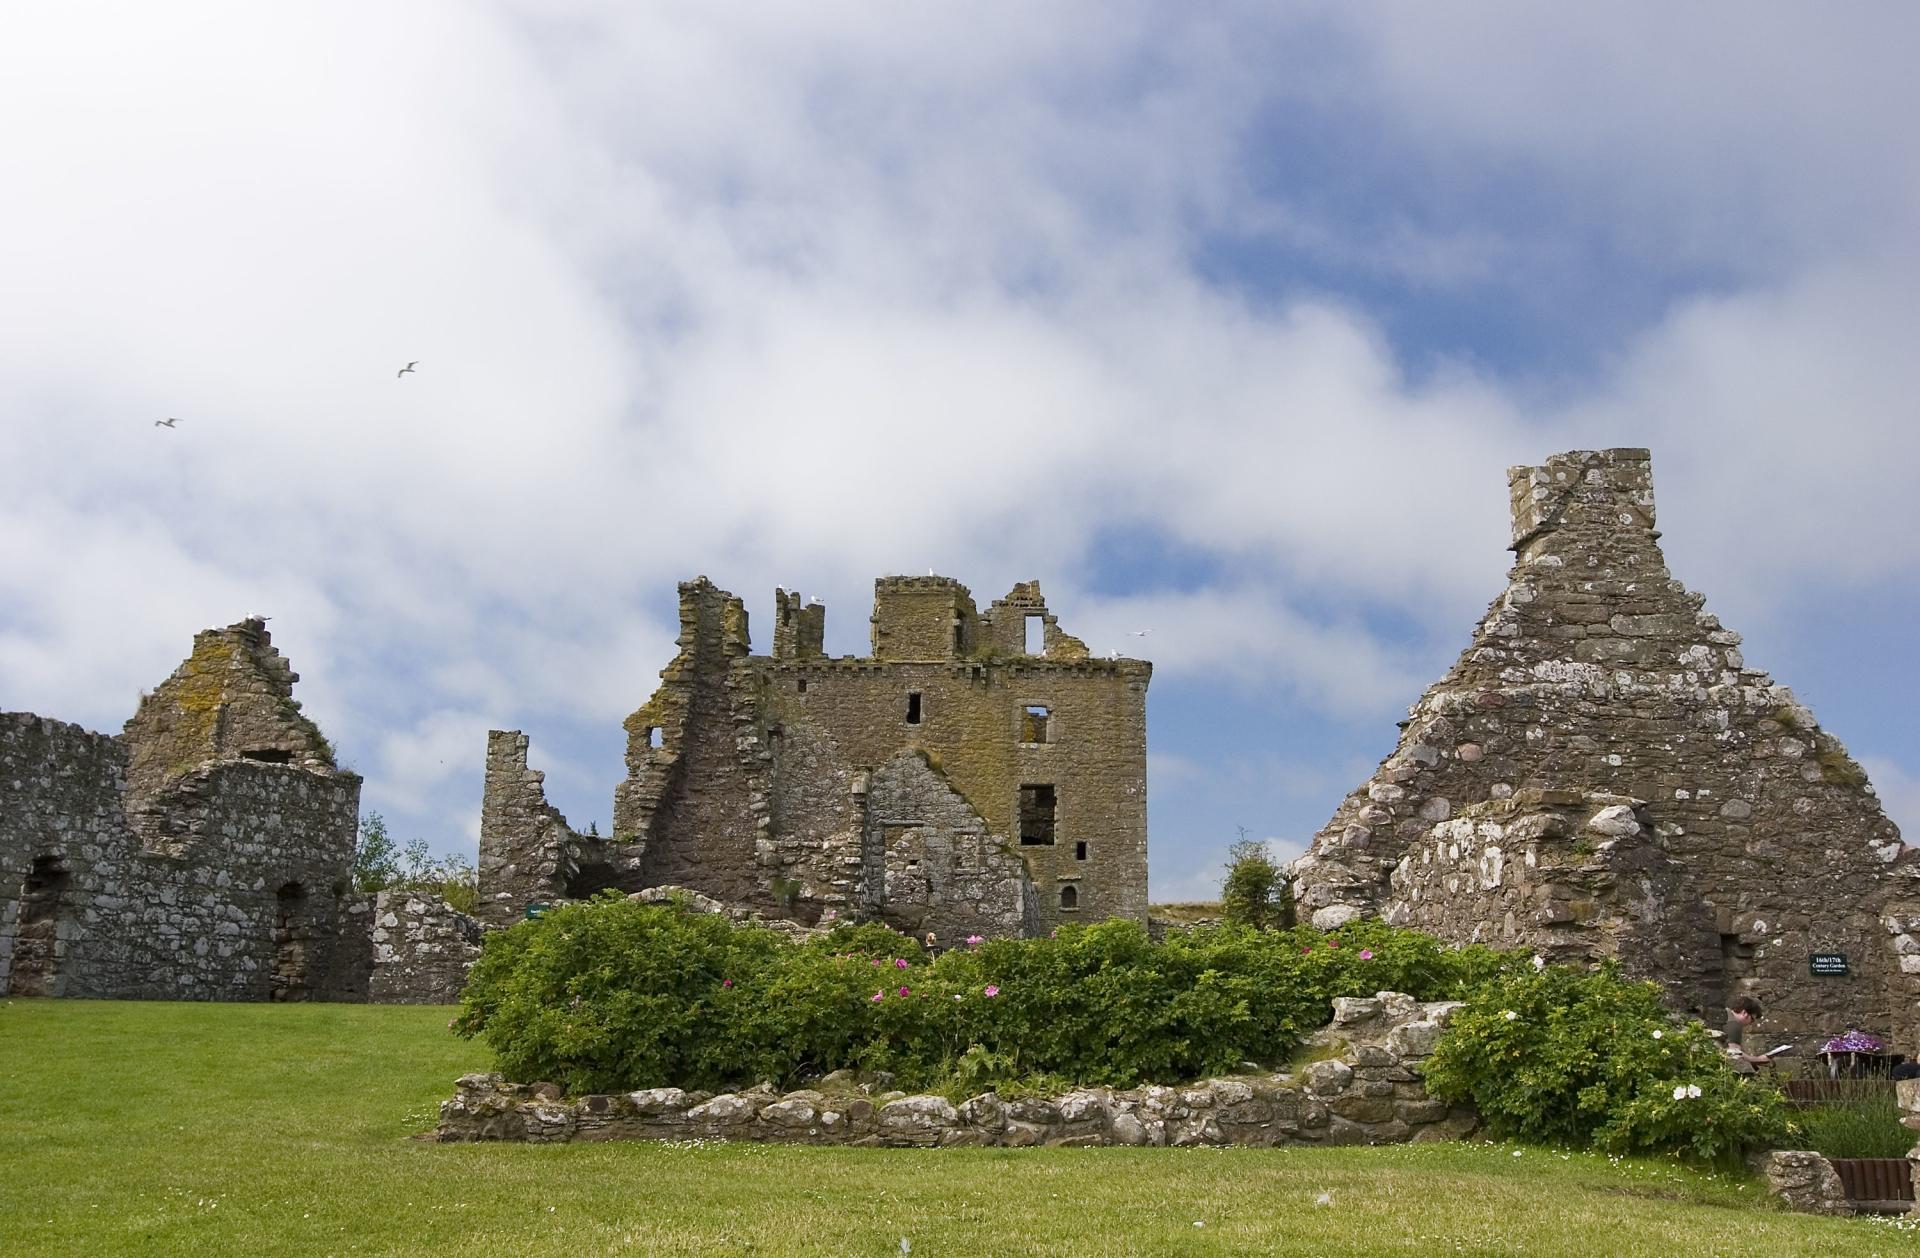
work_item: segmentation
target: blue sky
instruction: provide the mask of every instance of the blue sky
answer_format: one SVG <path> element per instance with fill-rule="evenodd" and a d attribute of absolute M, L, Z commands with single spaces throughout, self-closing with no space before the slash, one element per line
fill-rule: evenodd
<path fill-rule="evenodd" d="M 1505 573 L 1504 468 L 1573 447 L 1651 446 L 1669 564 L 1866 764 L 1897 822 L 1920 827 L 1920 681 L 1909 652 L 1916 607 L 1920 367 L 1920 89 L 1905 63 L 1920 15 L 1891 2 L 1813 13 L 1739 5 L 1080 4 L 631 6 L 570 3 L 16 6 L 0 25 L 0 704 L 113 730 L 203 628 L 262 611 L 303 677 L 300 692 L 399 835 L 472 851 L 486 728 L 526 728 L 554 799 L 578 825 L 608 819 L 624 714 L 644 700 L 671 651 L 674 582 L 701 573 L 747 597 L 763 646 L 776 583 L 826 600 L 829 650 L 863 652 L 873 576 L 938 568 L 988 599 L 1037 576 L 1069 632 L 1155 660 L 1150 706 L 1153 895 L 1206 895 L 1239 828 L 1293 852 L 1392 746 L 1395 719 L 1450 663 Z"/>

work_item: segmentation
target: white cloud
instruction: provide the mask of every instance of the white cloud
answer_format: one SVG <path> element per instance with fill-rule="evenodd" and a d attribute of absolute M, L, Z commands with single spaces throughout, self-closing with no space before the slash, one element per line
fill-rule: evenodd
<path fill-rule="evenodd" d="M 481 7 L 40 7 L 12 16 L 0 57 L 0 115 L 34 121 L 0 133 L 0 444 L 0 701 L 111 727 L 180 656 L 192 631 L 265 609 L 313 710 L 393 808 L 464 811 L 483 723 L 525 724 L 545 746 L 609 745 L 671 651 L 670 584 L 703 571 L 760 607 L 776 582 L 827 598 L 831 647 L 860 650 L 872 576 L 937 566 L 988 596 L 1039 575 L 1067 626 L 1103 653 L 1144 624 L 1164 682 L 1223 675 L 1308 717 L 1377 718 L 1418 696 L 1435 643 L 1459 644 L 1504 567 L 1503 468 L 1576 444 L 1651 444 L 1676 571 L 1737 616 L 1768 614 L 1809 573 L 1866 586 L 1914 566 L 1908 330 L 1915 324 L 1913 87 L 1893 40 L 1835 21 L 1661 12 L 1657 40 L 1629 15 L 1419 14 L 1312 5 L 1166 20 L 1149 6 L 976 6 L 875 16 L 868 5 Z M 1213 226 L 1269 233 L 1327 264 L 1444 289 L 1492 283 L 1520 248 L 1502 222 L 1450 221 L 1420 205 L 1353 226 L 1302 178 L 1256 189 L 1245 168 L 1264 119 L 1308 109 L 1412 159 L 1438 203 L 1466 172 L 1512 168 L 1661 267 L 1714 269 L 1718 292 L 1678 303 L 1587 382 L 1542 407 L 1524 386 L 1451 362 L 1409 373 L 1378 307 L 1281 282 L 1259 296 L 1228 290 L 1193 262 Z M 1096 598 L 1086 548 L 1103 530 L 1146 527 L 1220 561 L 1208 584 Z M 575 755 L 549 765 L 555 784 L 586 792 L 592 772 Z"/>

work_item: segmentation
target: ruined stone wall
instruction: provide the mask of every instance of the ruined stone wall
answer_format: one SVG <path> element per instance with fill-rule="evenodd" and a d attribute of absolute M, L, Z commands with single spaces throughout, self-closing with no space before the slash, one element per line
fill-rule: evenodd
<path fill-rule="evenodd" d="M 121 736 L 110 737 L 29 714 L 0 714 L 0 992 L 108 998 L 299 999 L 357 996 L 352 959 L 360 943 L 348 934 L 346 901 L 356 835 L 360 778 L 335 766 L 329 745 L 290 697 L 295 676 L 257 618 L 196 635 L 192 656 L 140 704 Z"/>
<path fill-rule="evenodd" d="M 933 934 L 949 945 L 974 935 L 1021 937 L 1038 933 L 1039 915 L 1033 884 L 1004 834 L 990 833 L 984 819 L 931 765 L 923 752 L 902 752 L 872 774 L 866 796 L 865 846 L 871 866 L 882 871 L 881 877 L 869 880 L 866 912 L 911 935 Z"/>
<path fill-rule="evenodd" d="M 1549 963 L 1577 963 L 1599 956 L 1616 957 L 1634 973 L 1659 976 L 1682 998 L 1710 998 L 1717 993 L 1720 940 L 1692 900 L 1685 871 L 1666 854 L 1637 801 L 1606 795 L 1583 796 L 1524 787 L 1508 798 L 1465 807 L 1409 846 L 1392 875 L 1387 920 L 1448 939 L 1528 949 Z"/>
<path fill-rule="evenodd" d="M 644 843 L 644 885 L 683 884 L 730 901 L 771 906 L 773 894 L 762 845 L 771 841 L 770 802 L 772 759 L 758 707 L 759 687 L 753 670 L 742 667 L 749 651 L 747 615 L 740 600 L 703 579 L 681 585 L 681 629 L 676 657 L 663 672 L 660 690 L 627 720 L 629 778 L 615 794 L 614 839 Z"/>
<path fill-rule="evenodd" d="M 565 898 L 577 866 L 577 837 L 557 809 L 548 804 L 544 791 L 544 773 L 528 767 L 529 738 L 520 731 L 489 731 L 479 847 L 477 916 L 488 926 L 503 927 L 522 919 L 529 903 L 551 903 Z"/>
<path fill-rule="evenodd" d="M 442 1104 L 436 1138 L 442 1142 L 719 1139 L 871 1147 L 1285 1146 L 1379 1144 L 1463 1138 L 1479 1124 L 1472 1108 L 1451 1106 L 1428 1097 L 1421 1073 L 1455 1007 L 1448 1003 L 1421 1004 L 1402 994 L 1382 992 L 1374 998 L 1335 1000 L 1335 1021 L 1316 1038 L 1330 1053 L 1294 1075 L 1254 1075 L 1134 1089 L 1086 1088 L 1055 1097 L 1007 1099 L 988 1092 L 955 1105 L 940 1096 L 907 1096 L 837 1072 L 814 1087 L 781 1095 L 768 1087 L 715 1095 L 667 1087 L 565 1100 L 554 1085 L 509 1083 L 496 1073 L 462 1076 L 454 1098 Z"/>
<path fill-rule="evenodd" d="M 478 920 L 456 910 L 438 898 L 403 892 L 381 891 L 368 899 L 368 933 L 372 956 L 366 997 L 376 1003 L 417 1004 L 456 1004 L 468 973 L 481 951 L 483 928 Z"/>
<path fill-rule="evenodd" d="M 357 822 L 359 779 L 349 774 L 318 774 L 283 764 L 233 762 L 202 768 L 174 785 L 178 810 L 191 815 L 161 848 L 143 845 L 126 813 L 127 749 L 121 740 L 28 714 L 0 714 L 0 991 L 73 997 L 255 1000 L 343 995 L 335 976 L 336 958 L 352 944 L 342 939 L 343 903 Z M 58 871 L 59 890 L 39 922 L 22 922 L 22 888 L 39 881 L 35 869 Z M 18 967 L 24 945 L 46 958 L 32 967 Z"/>
<path fill-rule="evenodd" d="M 1654 846 L 1685 880 L 1662 915 L 1676 972 L 1642 971 L 1670 983 L 1679 1003 L 1712 1019 L 1733 994 L 1751 993 L 1767 1004 L 1769 1035 L 1807 1039 L 1863 1024 L 1914 1037 L 1916 976 L 1895 952 L 1913 903 L 1917 860 L 1880 808 L 1862 769 L 1786 688 L 1743 660 L 1739 642 L 1667 569 L 1657 542 L 1649 459 L 1644 449 L 1568 453 L 1509 473 L 1515 559 L 1508 581 L 1455 666 L 1411 708 L 1398 747 L 1342 805 L 1295 868 L 1300 905 L 1322 927 L 1358 914 L 1396 911 L 1393 877 L 1407 853 L 1456 813 L 1530 789 L 1634 799 Z M 1846 953 L 1852 972 L 1847 978 L 1812 978 L 1807 960 L 1814 951 Z M 1523 937 L 1506 933 L 1504 911 L 1494 944 Z M 1702 952 L 1703 930 L 1718 944 Z"/>

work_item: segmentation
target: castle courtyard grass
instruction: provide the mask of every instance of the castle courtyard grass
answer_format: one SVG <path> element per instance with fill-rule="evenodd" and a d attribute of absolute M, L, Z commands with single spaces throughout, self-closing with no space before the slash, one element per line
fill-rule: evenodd
<path fill-rule="evenodd" d="M 458 1074 L 488 1066 L 483 1048 L 447 1034 L 448 1008 L 16 1001 L 0 1002 L 0 1255 L 462 1254 L 467 1255 L 718 1254 L 895 1255 L 906 1238 L 914 1255 L 1443 1254 L 1447 1253 L 1868 1255 L 1920 1253 L 1920 1236 L 1861 1220 L 1823 1220 L 1774 1210 L 1758 1186 L 1653 1163 L 1494 1145 L 1272 1150 L 868 1150 L 709 1144 L 439 1145 L 418 1141 Z"/>

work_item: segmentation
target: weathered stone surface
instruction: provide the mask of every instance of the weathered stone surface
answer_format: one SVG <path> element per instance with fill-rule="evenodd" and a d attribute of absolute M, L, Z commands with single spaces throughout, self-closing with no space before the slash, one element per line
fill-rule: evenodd
<path fill-rule="evenodd" d="M 1802 1212 L 1833 1215 L 1848 1214 L 1852 1212 L 1838 1175 L 1828 1159 L 1812 1151 L 1772 1151 L 1755 1157 L 1754 1169 L 1765 1181 L 1769 1192 L 1778 1197 L 1791 1209 Z"/>
<path fill-rule="evenodd" d="M 1533 949 L 1550 962 L 1617 958 L 1629 973 L 1661 981 L 1674 1004 L 1718 1025 L 1728 999 L 1750 993 L 1766 1004 L 1769 1042 L 1822 1040 L 1840 1026 L 1872 1027 L 1903 1043 L 1920 1035 L 1920 857 L 1883 813 L 1862 769 L 1791 693 L 1741 658 L 1737 639 L 1667 570 L 1657 539 L 1649 458 L 1643 449 L 1568 453 L 1508 472 L 1515 560 L 1507 582 L 1453 668 L 1411 707 L 1397 750 L 1343 802 L 1293 869 L 1301 911 L 1317 925 L 1365 911 L 1457 941 Z M 1851 974 L 1808 982 L 1808 955 L 1845 953 Z M 1358 848 L 1345 837 L 1362 824 L 1372 839 Z"/>
<path fill-rule="evenodd" d="M 141 703 L 117 738 L 25 713 L 0 713 L 0 994 L 162 999 L 291 1000 L 364 995 L 367 969 L 366 917 L 353 915 L 348 886 L 358 820 L 359 777 L 336 767 L 330 747 L 290 696 L 297 676 L 274 648 L 263 622 L 253 619 L 196 635 L 191 656 Z"/>
<path fill-rule="evenodd" d="M 529 1086 L 507 1083 L 496 1074 L 462 1076 L 455 1097 L 441 1106 L 440 1140 L 675 1139 L 692 1133 L 726 1139 L 906 1147 L 977 1145 L 1004 1147 L 1117 1145 L 1150 1146 L 1238 1145 L 1260 1147 L 1321 1142 L 1374 1144 L 1465 1136 L 1476 1126 L 1474 1114 L 1428 1098 L 1419 1076 L 1424 1055 L 1402 1056 L 1392 1045 L 1422 1043 L 1433 1010 L 1397 993 L 1384 992 L 1346 1007 L 1388 1011 L 1319 1032 L 1314 1043 L 1349 1055 L 1313 1063 L 1299 1075 L 1254 1075 L 1205 1080 L 1182 1087 L 1082 1088 L 1055 1098 L 1025 1097 L 1008 1101 L 989 1091 L 955 1105 L 940 1097 L 871 1092 L 874 1084 L 852 1084 L 852 1075 L 836 1071 L 833 1087 L 861 1089 L 851 1098 L 808 1089 L 777 1096 L 765 1087 L 710 1098 L 669 1088 L 583 1098 L 559 1113 Z M 1376 1065 L 1355 1067 L 1354 1058 L 1363 1050 Z"/>
<path fill-rule="evenodd" d="M 503 926 L 534 904 L 581 896 L 601 888 L 686 887 L 740 910 L 812 924 L 844 918 L 876 919 L 947 945 L 970 936 L 1037 935 L 1062 922 L 1120 916 L 1146 921 L 1145 694 L 1152 667 L 1141 660 L 1089 658 L 1085 645 L 1063 632 L 1032 581 L 980 612 L 965 587 L 947 578 L 887 577 L 876 582 L 872 657 L 831 659 L 821 652 L 825 610 L 779 590 L 772 656 L 752 655 L 743 602 L 704 579 L 682 584 L 679 650 L 653 696 L 628 718 L 627 780 L 615 791 L 613 836 L 580 836 L 545 802 L 539 774 L 528 769 L 524 734 L 490 734 L 480 865 L 482 917 Z M 1028 653 L 1028 620 L 1040 627 L 1043 650 Z"/>

